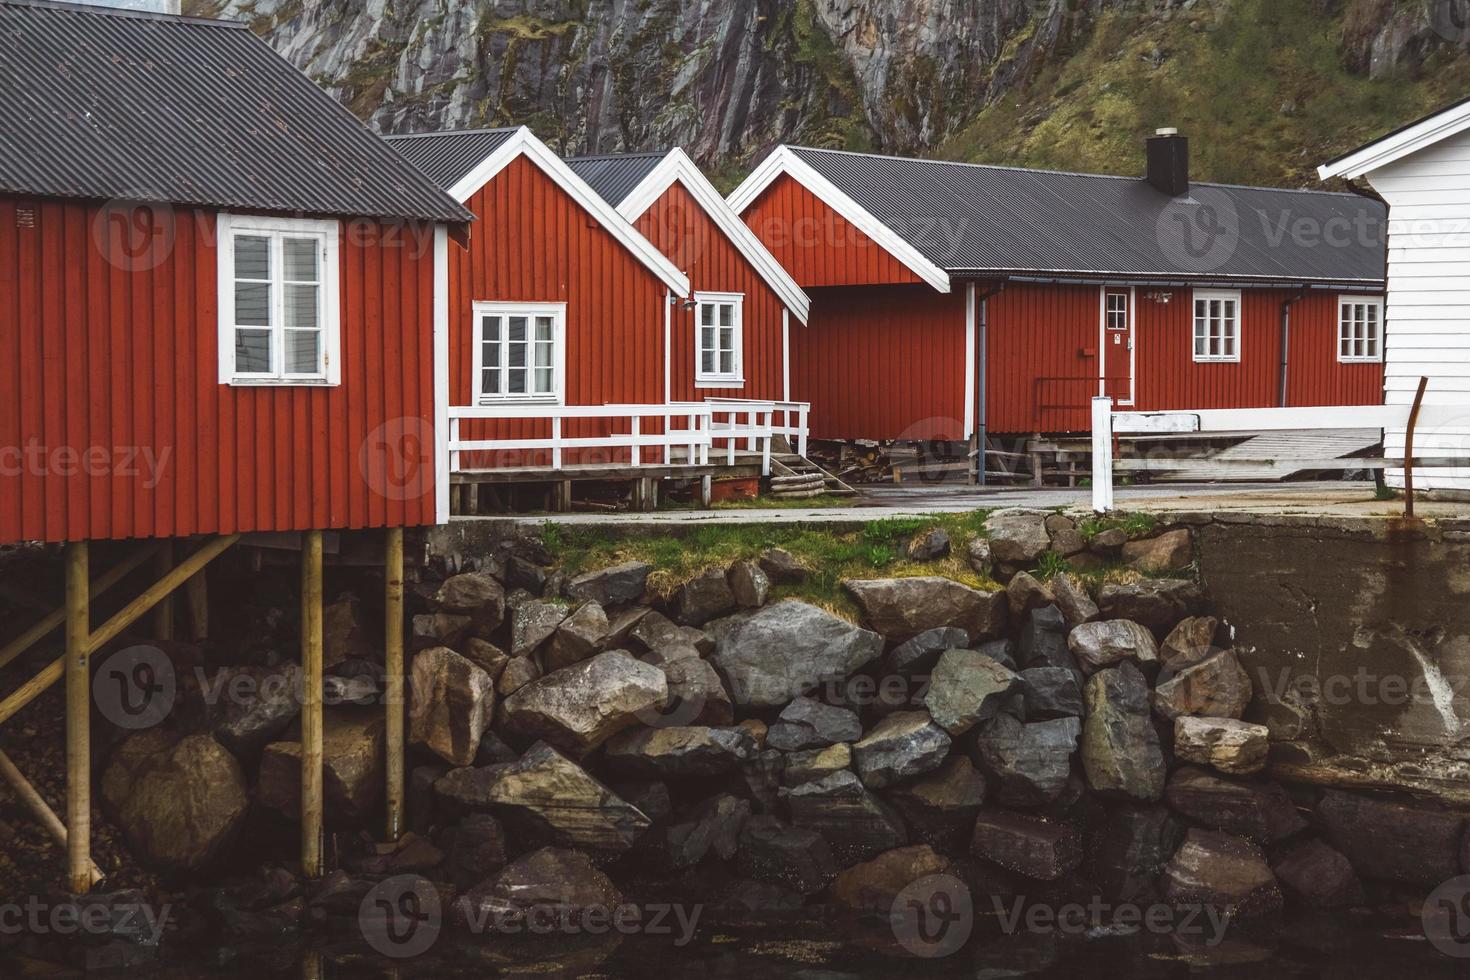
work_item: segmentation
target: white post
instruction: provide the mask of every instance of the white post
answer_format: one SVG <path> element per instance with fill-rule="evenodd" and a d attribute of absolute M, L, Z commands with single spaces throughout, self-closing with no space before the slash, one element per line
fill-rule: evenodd
<path fill-rule="evenodd" d="M 799 427 L 798 440 L 798 454 L 805 459 L 807 451 L 808 427 L 808 415 L 809 407 L 807 403 L 803 403 L 798 412 L 798 423 Z"/>
<path fill-rule="evenodd" d="M 762 471 L 762 476 L 770 476 L 771 472 L 772 445 L 773 439 L 772 431 L 773 421 L 773 412 L 764 413 L 765 421 L 765 434 L 763 442 Z"/>
<path fill-rule="evenodd" d="M 662 450 L 660 457 L 664 465 L 673 465 L 672 417 L 666 413 L 663 417 L 663 437 Z"/>
<path fill-rule="evenodd" d="M 633 443 L 630 456 L 632 466 L 637 467 L 641 465 L 641 446 L 638 444 L 641 437 L 641 416 L 634 415 L 632 418 L 632 439 Z"/>
<path fill-rule="evenodd" d="M 1092 497 L 1094 512 L 1101 514 L 1114 510 L 1112 399 L 1106 396 L 1099 396 L 1092 399 Z"/>
<path fill-rule="evenodd" d="M 449 442 L 454 445 L 460 441 L 460 421 L 458 417 L 450 417 L 449 422 Z M 451 474 L 460 470 L 460 452 L 456 450 L 449 453 L 449 470 Z"/>
<path fill-rule="evenodd" d="M 552 433 L 552 465 L 554 470 L 561 470 L 563 462 L 562 449 L 562 416 L 553 416 L 551 425 Z"/>
<path fill-rule="evenodd" d="M 736 461 L 736 446 L 739 421 L 739 413 L 732 409 L 728 414 L 727 465 L 733 467 Z"/>

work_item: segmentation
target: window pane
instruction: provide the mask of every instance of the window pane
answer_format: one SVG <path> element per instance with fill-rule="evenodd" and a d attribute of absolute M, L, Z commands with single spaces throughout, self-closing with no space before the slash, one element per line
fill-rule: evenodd
<path fill-rule="evenodd" d="M 235 279 L 265 280 L 270 278 L 270 237 L 239 235 L 234 237 L 235 257 Z"/>
<path fill-rule="evenodd" d="M 706 326 L 713 326 L 715 313 L 713 304 L 701 304 L 700 310 L 701 314 L 701 325 Z"/>
<path fill-rule="evenodd" d="M 508 320 L 508 326 L 509 340 L 513 342 L 524 342 L 527 338 L 528 317 L 510 317 Z"/>
<path fill-rule="evenodd" d="M 513 368 L 506 372 L 508 377 L 508 394 L 523 394 L 527 393 L 527 370 L 522 366 L 521 368 Z"/>
<path fill-rule="evenodd" d="M 285 336 L 286 373 L 295 374 L 320 374 L 319 345 L 319 332 L 312 330 L 287 330 Z"/>
<path fill-rule="evenodd" d="M 706 374 L 712 374 L 715 370 L 715 353 L 711 347 L 704 347 L 701 352 L 701 365 L 700 370 Z"/>
<path fill-rule="evenodd" d="M 513 342 L 507 345 L 508 361 L 508 366 L 512 368 L 524 368 L 527 364 L 527 349 L 528 345 L 524 342 Z"/>
<path fill-rule="evenodd" d="M 235 323 L 240 326 L 270 326 L 271 289 L 270 284 L 242 283 L 235 284 Z"/>
<path fill-rule="evenodd" d="M 553 372 L 551 368 L 544 368 L 538 367 L 535 372 L 535 393 L 540 394 L 549 394 L 553 392 Z"/>
<path fill-rule="evenodd" d="M 313 285 L 286 285 L 285 290 L 285 328 L 316 329 L 319 325 L 318 296 L 320 287 Z"/>
<path fill-rule="evenodd" d="M 299 282 L 319 282 L 319 242 L 315 239 L 285 238 L 283 243 L 285 274 L 285 280 Z"/>
<path fill-rule="evenodd" d="M 724 374 L 733 374 L 733 354 L 728 351 L 722 351 L 720 355 L 720 371 Z"/>
<path fill-rule="evenodd" d="M 499 343 L 495 341 L 488 341 L 482 344 L 482 359 L 484 367 L 500 367 L 500 359 L 501 347 Z"/>
<path fill-rule="evenodd" d="M 720 316 L 720 325 L 727 328 L 733 324 L 733 312 L 734 308 L 732 304 L 721 304 L 719 308 Z"/>
<path fill-rule="evenodd" d="M 486 316 L 483 321 L 483 331 L 484 339 L 488 341 L 497 341 L 501 339 L 500 329 L 501 327 L 501 318 L 497 316 Z"/>
<path fill-rule="evenodd" d="M 550 342 L 553 338 L 553 320 L 549 317 L 536 317 L 536 331 L 535 336 L 538 341 Z"/>
<path fill-rule="evenodd" d="M 734 351 L 735 336 L 733 328 L 730 329 L 722 329 L 720 333 L 720 346 L 722 351 Z"/>
<path fill-rule="evenodd" d="M 495 369 L 487 368 L 482 371 L 481 388 L 482 393 L 487 394 L 499 394 L 500 390 L 500 372 Z"/>
<path fill-rule="evenodd" d="M 241 329 L 236 331 L 235 359 L 237 372 L 251 374 L 267 373 L 271 371 L 271 333 L 266 330 Z"/>

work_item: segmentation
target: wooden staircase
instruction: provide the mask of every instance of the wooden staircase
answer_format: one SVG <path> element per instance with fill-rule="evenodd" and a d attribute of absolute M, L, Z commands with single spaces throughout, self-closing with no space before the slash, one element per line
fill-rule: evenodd
<path fill-rule="evenodd" d="M 771 461 L 771 493 L 778 499 L 809 499 L 825 495 L 856 496 L 857 491 L 804 456 L 789 451 L 773 454 Z"/>

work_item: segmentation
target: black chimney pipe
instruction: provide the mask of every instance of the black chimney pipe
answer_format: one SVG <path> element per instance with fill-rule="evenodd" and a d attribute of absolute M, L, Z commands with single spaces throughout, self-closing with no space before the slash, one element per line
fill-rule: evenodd
<path fill-rule="evenodd" d="M 1175 128 L 1158 129 L 1156 135 L 1147 140 L 1147 168 L 1146 181 L 1157 190 L 1172 197 L 1187 196 L 1190 187 L 1189 144 L 1187 137 L 1179 135 Z"/>

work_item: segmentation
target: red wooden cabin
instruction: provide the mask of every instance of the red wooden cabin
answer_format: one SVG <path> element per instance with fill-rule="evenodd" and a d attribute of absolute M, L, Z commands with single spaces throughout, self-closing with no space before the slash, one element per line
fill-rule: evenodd
<path fill-rule="evenodd" d="M 525 128 L 392 137 L 392 144 L 479 218 L 469 250 L 452 260 L 448 274 L 450 329 L 447 418 L 450 479 L 467 487 L 496 482 L 564 482 L 574 477 L 709 475 L 712 450 L 744 450 L 801 427 L 801 412 L 785 412 L 787 310 L 806 317 L 806 297 L 681 153 L 665 168 L 661 157 L 577 162 L 569 166 Z M 602 175 L 597 189 L 579 174 L 591 171 Z M 465 504 L 474 509 L 476 492 L 468 492 Z"/>
<path fill-rule="evenodd" d="M 1382 399 L 1383 208 L 1355 195 L 1189 183 L 1187 141 L 1166 130 L 1149 142 L 1150 173 L 1143 179 L 1037 171 L 780 147 L 729 197 L 732 205 L 813 299 L 809 329 L 794 336 L 792 356 L 793 393 L 811 401 L 813 438 L 971 442 L 989 435 L 1080 432 L 1090 428 L 1089 399 L 1103 393 L 1139 410 L 1377 403 Z"/>

